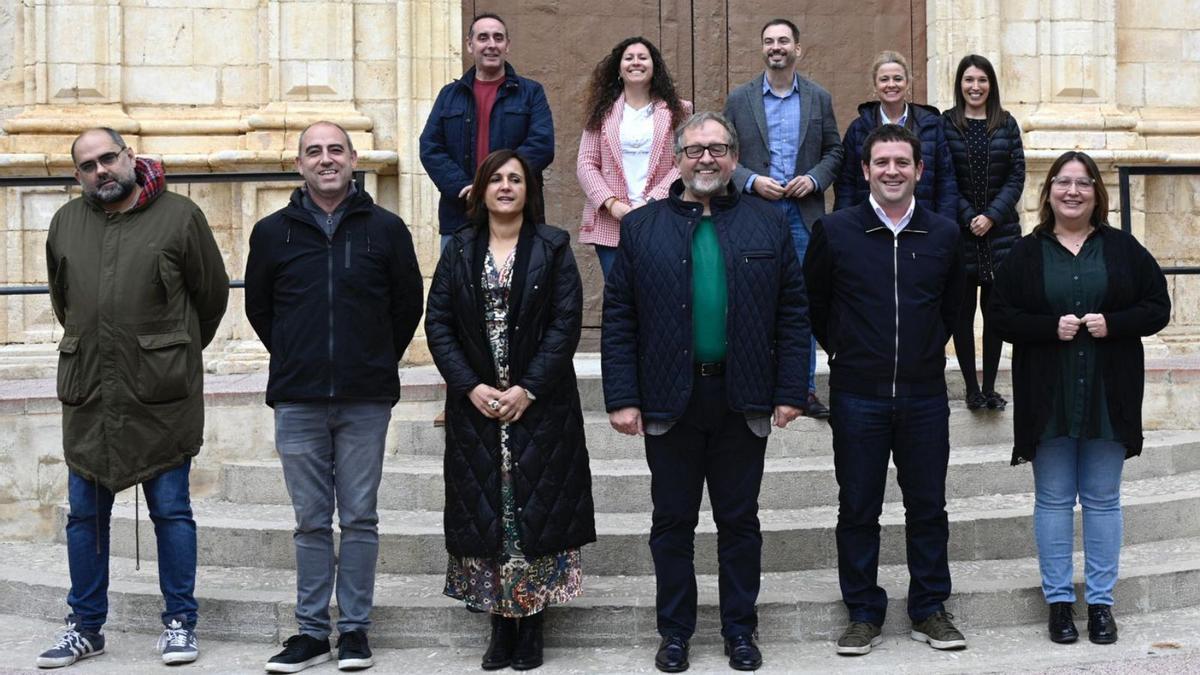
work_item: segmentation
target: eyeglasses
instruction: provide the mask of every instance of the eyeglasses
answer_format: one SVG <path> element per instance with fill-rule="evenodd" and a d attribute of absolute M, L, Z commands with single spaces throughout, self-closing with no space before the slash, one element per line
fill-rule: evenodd
<path fill-rule="evenodd" d="M 122 146 L 118 151 L 106 153 L 98 157 L 96 161 L 89 160 L 78 165 L 78 170 L 83 173 L 88 174 L 94 173 L 99 165 L 106 167 L 110 167 L 116 163 L 126 148 Z"/>
<path fill-rule="evenodd" d="M 701 159 L 706 149 L 712 158 L 719 158 L 728 154 L 730 148 L 730 144 L 719 143 L 707 145 L 691 145 L 683 147 L 682 151 L 685 156 L 692 159 Z"/>
<path fill-rule="evenodd" d="M 1069 190 L 1073 185 L 1076 190 L 1083 192 L 1094 189 L 1095 181 L 1089 177 L 1079 177 L 1075 178 L 1059 176 L 1050 180 L 1053 187 L 1059 190 Z"/>

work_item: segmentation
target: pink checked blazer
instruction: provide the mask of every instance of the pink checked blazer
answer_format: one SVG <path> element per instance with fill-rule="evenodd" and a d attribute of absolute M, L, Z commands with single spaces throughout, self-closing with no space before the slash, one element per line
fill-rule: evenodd
<path fill-rule="evenodd" d="M 579 243 L 617 247 L 619 240 L 619 221 L 600 206 L 612 196 L 625 203 L 630 201 L 623 168 L 620 141 L 620 125 L 625 103 L 623 94 L 612 106 L 599 132 L 583 130 L 577 160 L 577 177 L 586 197 L 580 230 Z M 663 199 L 667 196 L 669 187 L 680 176 L 673 163 L 671 114 L 665 103 L 658 101 L 653 104 L 653 138 L 649 160 L 649 171 L 645 195 L 638 195 L 643 198 Z M 685 114 L 691 114 L 693 107 L 690 101 L 681 101 Z"/>

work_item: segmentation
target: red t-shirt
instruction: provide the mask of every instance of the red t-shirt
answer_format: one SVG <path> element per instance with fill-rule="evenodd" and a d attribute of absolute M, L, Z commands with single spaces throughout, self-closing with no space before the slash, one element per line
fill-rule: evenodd
<path fill-rule="evenodd" d="M 506 78 L 502 77 L 492 81 L 485 81 L 475 80 L 473 86 L 476 111 L 476 126 L 475 168 L 479 166 L 490 151 L 490 127 L 491 115 L 500 85 L 504 82 Z"/>

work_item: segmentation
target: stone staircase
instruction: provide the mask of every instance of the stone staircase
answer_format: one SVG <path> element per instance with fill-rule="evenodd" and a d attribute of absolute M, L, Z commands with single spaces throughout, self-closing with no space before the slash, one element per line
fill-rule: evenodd
<path fill-rule="evenodd" d="M 221 459 L 215 492 L 193 500 L 200 538 L 197 590 L 206 638 L 275 642 L 294 632 L 293 516 L 277 460 L 261 440 L 238 447 L 237 437 L 261 438 L 270 415 L 240 418 L 215 404 L 209 425 L 233 427 L 212 430 L 205 453 Z M 395 409 L 380 497 L 381 547 L 372 643 L 384 647 L 474 646 L 482 644 L 487 620 L 441 595 L 446 558 L 441 536 L 442 481 L 441 476 L 442 430 L 432 424 L 443 391 L 427 372 L 405 378 L 404 399 Z M 948 606 L 965 632 L 1041 622 L 1044 616 L 1032 531 L 1032 478 L 1029 466 L 1009 467 L 1012 432 L 1011 412 L 970 412 L 952 400 L 951 457 L 947 486 L 953 595 Z M 836 487 L 827 424 L 802 417 L 787 430 L 771 434 L 761 497 L 764 577 L 759 603 L 761 637 L 766 643 L 834 638 L 845 622 L 836 576 Z M 600 381 L 594 361 L 579 364 L 593 475 L 599 542 L 584 549 L 585 589 L 582 598 L 549 611 L 547 644 L 559 647 L 650 645 L 656 643 L 653 570 L 647 542 L 650 523 L 649 479 L 640 439 L 621 436 L 609 428 L 601 406 Z M 1148 432 L 1144 456 L 1126 463 L 1123 493 L 1126 539 L 1116 597 L 1118 616 L 1200 606 L 1200 431 L 1157 430 Z M 42 618 L 63 616 L 68 583 L 62 527 L 67 509 L 59 505 L 54 543 L 0 543 L 0 613 Z M 113 513 L 110 628 L 157 633 L 160 599 L 155 572 L 153 530 L 143 508 L 140 525 L 142 570 L 135 569 L 134 504 L 122 494 Z M 880 579 L 892 598 L 886 632 L 906 632 L 903 507 L 892 479 L 884 507 Z M 696 543 L 701 605 L 696 643 L 719 641 L 716 581 L 715 529 L 705 501 Z M 236 399 L 238 411 L 254 398 L 245 392 Z M 229 447 L 213 447 L 213 437 L 225 439 Z"/>

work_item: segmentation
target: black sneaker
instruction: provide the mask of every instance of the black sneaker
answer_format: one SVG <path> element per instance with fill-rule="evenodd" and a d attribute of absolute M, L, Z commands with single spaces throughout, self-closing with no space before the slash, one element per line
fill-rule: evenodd
<path fill-rule="evenodd" d="M 856 656 L 868 654 L 874 646 L 878 646 L 883 640 L 880 626 L 866 622 L 851 622 L 836 642 L 836 653 L 841 655 Z"/>
<path fill-rule="evenodd" d="M 55 645 L 38 656 L 37 661 L 38 668 L 56 668 L 70 665 L 79 660 L 99 655 L 104 653 L 105 637 L 99 632 L 84 631 L 76 629 L 76 620 L 75 616 L 68 616 L 65 627 L 61 630 Z"/>
<path fill-rule="evenodd" d="M 284 650 L 271 657 L 265 666 L 266 672 L 281 673 L 294 673 L 328 661 L 332 658 L 330 646 L 328 640 L 320 640 L 304 634 L 298 634 L 287 639 L 283 644 Z"/>
<path fill-rule="evenodd" d="M 180 618 L 172 618 L 159 638 L 158 647 L 163 663 L 169 665 L 194 662 L 198 657 L 198 644 L 194 630 L 184 626 Z"/>
<path fill-rule="evenodd" d="M 967 394 L 966 399 L 967 408 L 972 411 L 984 409 L 988 407 L 988 399 L 981 391 L 974 391 Z"/>
<path fill-rule="evenodd" d="M 338 668 L 344 671 L 359 670 L 369 668 L 373 665 L 372 653 L 369 647 L 366 633 L 363 629 L 340 634 L 337 642 L 338 652 Z"/>
<path fill-rule="evenodd" d="M 911 634 L 913 640 L 925 642 L 935 649 L 942 650 L 950 650 L 965 649 L 967 645 L 965 638 L 952 622 L 952 615 L 942 611 L 934 614 L 922 621 L 913 624 Z"/>
<path fill-rule="evenodd" d="M 1007 402 L 1003 396 L 994 391 L 989 391 L 984 394 L 987 408 L 994 410 L 1003 410 L 1006 408 Z"/>

